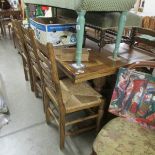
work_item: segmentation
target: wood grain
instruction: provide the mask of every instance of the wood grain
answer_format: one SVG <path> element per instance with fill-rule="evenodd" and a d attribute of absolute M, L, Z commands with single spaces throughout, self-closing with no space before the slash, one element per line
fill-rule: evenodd
<path fill-rule="evenodd" d="M 144 60 L 153 60 L 155 59 L 155 55 L 153 54 L 148 53 L 142 50 L 136 49 L 130 49 L 127 45 L 123 44 L 122 44 L 120 48 L 120 53 L 119 60 L 115 61 L 109 58 L 112 56 L 112 52 L 114 47 L 114 45 L 109 46 L 105 46 L 105 48 L 102 52 L 90 51 L 89 57 L 89 61 L 87 62 L 83 62 L 81 63 L 85 65 L 85 67 L 81 69 L 77 69 L 73 68 L 72 64 L 76 62 L 71 62 L 63 61 L 58 58 L 57 57 L 58 66 L 73 82 L 78 83 L 89 80 L 107 76 L 110 75 L 115 74 L 117 70 L 121 67 L 124 67 L 137 61 Z"/>

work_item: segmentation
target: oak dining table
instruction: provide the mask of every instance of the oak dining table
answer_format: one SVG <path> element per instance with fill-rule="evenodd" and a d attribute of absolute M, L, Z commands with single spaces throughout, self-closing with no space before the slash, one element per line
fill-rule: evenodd
<path fill-rule="evenodd" d="M 155 54 L 144 51 L 139 49 L 133 48 L 129 48 L 127 44 L 122 43 L 120 47 L 120 54 L 117 60 L 115 62 L 112 58 L 112 52 L 114 48 L 114 45 L 108 46 L 110 45 L 105 46 L 104 50 L 101 51 L 103 52 L 92 51 L 94 50 L 89 51 L 89 61 L 85 62 L 83 62 L 84 66 L 85 67 L 78 69 L 76 69 L 71 65 L 75 62 L 69 61 L 62 61 L 61 59 L 57 58 L 58 69 L 59 67 L 74 83 L 78 83 L 83 82 L 89 80 L 101 78 L 111 75 L 115 74 L 120 67 L 125 67 L 135 62 L 146 60 L 155 60 Z"/>

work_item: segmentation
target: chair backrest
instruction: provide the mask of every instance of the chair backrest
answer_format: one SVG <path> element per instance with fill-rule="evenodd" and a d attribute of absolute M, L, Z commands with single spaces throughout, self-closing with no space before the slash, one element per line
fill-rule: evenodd
<path fill-rule="evenodd" d="M 153 61 L 139 61 L 141 62 L 136 62 L 132 64 L 128 67 L 128 69 L 132 69 L 142 67 L 155 68 L 155 62 Z"/>
<path fill-rule="evenodd" d="M 141 28 L 135 27 L 134 29 L 133 27 L 134 35 L 134 41 L 140 43 L 144 43 L 142 44 L 148 45 L 154 47 L 155 47 L 155 31 L 154 30 Z"/>
<path fill-rule="evenodd" d="M 131 65 L 128 69 L 126 68 L 122 68 L 120 69 L 117 77 L 117 81 L 113 93 L 109 109 L 110 112 L 116 115 L 128 118 L 129 119 L 149 127 L 154 128 L 155 128 L 155 77 L 154 77 L 150 74 L 138 71 L 132 70 L 140 67 L 144 67 L 155 68 L 155 62 L 153 61 L 141 61 L 143 62 L 138 62 Z"/>
<path fill-rule="evenodd" d="M 41 68 L 41 69 L 43 80 L 45 90 L 51 98 L 54 104 L 58 107 L 59 107 L 60 112 L 62 110 L 64 110 L 64 106 L 62 98 L 62 94 L 61 90 L 60 83 L 58 75 L 57 67 L 55 58 L 54 49 L 52 45 L 53 44 L 48 43 L 45 45 L 41 44 L 39 41 L 35 40 L 36 41 L 37 51 L 39 61 Z"/>
<path fill-rule="evenodd" d="M 7 18 L 10 19 L 8 18 L 12 19 L 16 19 L 20 20 L 21 18 L 21 11 L 19 10 L 3 10 L 0 12 L 0 16 L 3 18 Z"/>
<path fill-rule="evenodd" d="M 22 19 L 22 15 L 21 10 L 15 10 L 11 12 L 11 18 L 15 19 L 20 20 Z"/>
<path fill-rule="evenodd" d="M 18 41 L 17 44 L 18 42 L 18 46 L 17 46 L 20 53 L 22 54 L 22 53 L 26 55 L 27 57 L 27 52 L 26 52 L 24 40 L 22 31 L 21 26 L 22 25 L 21 21 L 16 20 L 12 20 L 13 30 L 15 34 Z"/>
<path fill-rule="evenodd" d="M 9 2 L 7 1 L 9 0 L 2 0 L 4 1 L 0 1 L 0 8 L 5 10 L 6 8 L 6 10 L 11 8 L 11 6 Z"/>
<path fill-rule="evenodd" d="M 37 74 L 40 74 L 41 70 L 40 71 L 40 66 L 38 58 L 36 44 L 35 45 L 34 31 L 30 28 L 26 28 L 22 27 L 23 36 L 24 40 L 27 50 L 27 52 L 28 54 L 32 65 L 34 65 L 39 73 Z"/>
<path fill-rule="evenodd" d="M 145 16 L 142 21 L 142 26 L 143 28 L 148 29 L 155 30 L 155 17 L 154 16 L 150 17 L 149 16 Z"/>

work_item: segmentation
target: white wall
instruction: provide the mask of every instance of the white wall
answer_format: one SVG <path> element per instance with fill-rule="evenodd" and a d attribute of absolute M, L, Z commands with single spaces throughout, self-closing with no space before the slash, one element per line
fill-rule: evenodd
<path fill-rule="evenodd" d="M 155 16 L 155 0 L 145 0 L 145 3 L 143 13 L 145 13 L 149 14 L 153 16 Z"/>

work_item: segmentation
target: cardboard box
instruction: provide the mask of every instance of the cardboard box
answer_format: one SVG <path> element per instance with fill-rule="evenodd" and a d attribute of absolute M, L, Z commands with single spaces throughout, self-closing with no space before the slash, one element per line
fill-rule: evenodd
<path fill-rule="evenodd" d="M 76 57 L 76 48 L 56 48 L 54 49 L 56 57 L 62 60 L 63 61 L 75 61 Z M 82 55 L 82 61 L 89 61 L 89 50 L 91 49 L 83 48 Z"/>
<path fill-rule="evenodd" d="M 76 24 L 74 23 L 69 23 L 67 20 L 59 18 L 33 18 L 35 19 L 30 19 L 30 25 L 33 30 L 34 30 L 36 38 L 42 43 L 45 44 L 48 42 L 52 43 L 54 47 L 55 46 L 59 46 L 68 45 L 68 46 L 75 45 L 76 43 Z"/>

